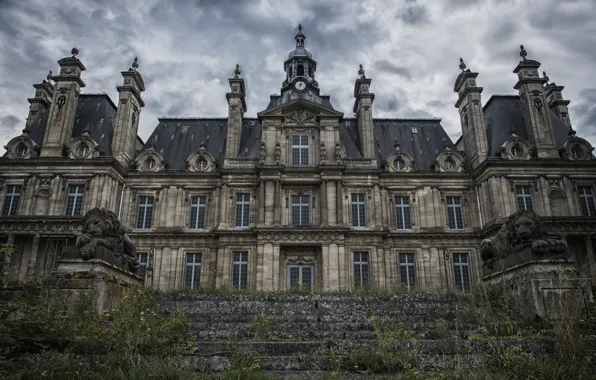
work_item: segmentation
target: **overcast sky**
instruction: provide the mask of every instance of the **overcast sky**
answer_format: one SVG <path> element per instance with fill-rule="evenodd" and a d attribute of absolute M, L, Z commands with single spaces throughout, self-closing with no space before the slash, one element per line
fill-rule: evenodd
<path fill-rule="evenodd" d="M 145 141 L 162 116 L 227 117 L 226 95 L 236 62 L 240 64 L 247 86 L 248 118 L 267 107 L 270 94 L 279 93 L 284 76 L 283 63 L 293 47 L 297 24 L 302 22 L 307 48 L 318 62 L 317 77 L 322 93 L 331 95 L 332 104 L 347 117 L 353 116 L 353 88 L 360 62 L 372 80 L 371 90 L 376 94 L 372 116 L 388 118 L 426 116 L 441 117 L 443 125 L 454 141 L 461 133 L 453 84 L 459 72 L 458 59 L 463 56 L 470 70 L 479 72 L 478 83 L 484 87 L 483 103 L 494 93 L 515 93 L 516 75 L 512 73 L 519 60 L 519 45 L 524 43 L 529 58 L 539 60 L 553 82 L 565 86 L 564 97 L 571 100 L 571 121 L 578 134 L 596 146 L 596 0 L 300 0 L 193 0 L 104 1 L 100 0 L 0 0 L 0 147 L 23 130 L 29 105 L 26 99 L 34 94 L 33 83 L 40 83 L 50 69 L 58 73 L 57 60 L 69 55 L 73 45 L 80 49 L 79 58 L 88 69 L 83 75 L 87 93 L 106 92 L 117 103 L 116 87 L 122 83 L 120 71 L 127 70 L 137 55 L 146 86 L 139 134 Z"/>

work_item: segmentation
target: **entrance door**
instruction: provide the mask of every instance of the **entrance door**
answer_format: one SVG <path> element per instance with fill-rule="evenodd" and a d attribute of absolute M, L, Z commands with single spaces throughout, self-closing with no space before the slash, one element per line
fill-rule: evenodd
<path fill-rule="evenodd" d="M 301 286 L 306 289 L 313 290 L 314 288 L 314 265 L 310 264 L 305 264 L 301 265 L 288 265 L 288 289 L 297 286 Z"/>

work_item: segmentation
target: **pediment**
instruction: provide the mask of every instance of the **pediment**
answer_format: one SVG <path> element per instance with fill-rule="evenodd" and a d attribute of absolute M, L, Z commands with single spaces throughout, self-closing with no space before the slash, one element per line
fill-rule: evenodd
<path fill-rule="evenodd" d="M 315 121 L 321 117 L 343 117 L 343 113 L 334 110 L 304 99 L 300 99 L 284 104 L 278 107 L 263 111 L 257 114 L 261 122 L 263 117 L 284 117 L 291 118 L 298 122 L 311 115 L 315 117 Z"/>

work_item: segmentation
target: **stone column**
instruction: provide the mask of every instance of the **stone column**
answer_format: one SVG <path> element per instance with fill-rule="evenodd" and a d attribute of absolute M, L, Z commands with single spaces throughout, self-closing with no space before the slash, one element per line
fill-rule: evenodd
<path fill-rule="evenodd" d="M 275 180 L 275 186 L 274 207 L 274 223 L 277 225 L 281 224 L 281 207 L 282 209 L 281 200 L 281 181 L 279 180 Z"/>
<path fill-rule="evenodd" d="M 337 203 L 336 199 L 337 195 L 336 190 L 336 181 L 329 181 L 327 184 L 327 215 L 328 213 L 327 220 L 330 225 L 337 225 Z"/>
<path fill-rule="evenodd" d="M 265 182 L 262 180 L 259 181 L 258 196 L 257 202 L 258 218 L 256 224 L 259 225 L 264 223 L 265 217 Z"/>
<path fill-rule="evenodd" d="M 35 234 L 34 236 L 33 234 L 33 239 L 31 251 L 29 258 L 27 270 L 27 278 L 29 279 L 34 277 L 36 273 L 36 268 L 37 256 L 39 248 L 39 242 L 40 236 L 39 234 Z"/>
<path fill-rule="evenodd" d="M 5 278 L 9 276 L 10 274 L 12 256 L 13 252 L 12 251 L 5 253 L 4 262 L 2 268 L 2 276 Z M 10 235 L 8 235 L 7 243 L 6 243 L 9 247 L 14 245 L 15 237 L 14 233 Z"/>
<path fill-rule="evenodd" d="M 274 218 L 274 208 L 275 184 L 270 180 L 266 181 L 265 197 L 265 224 L 270 226 L 273 222 Z"/>
<path fill-rule="evenodd" d="M 336 184 L 336 203 L 337 219 L 337 223 L 340 224 L 345 224 L 344 216 L 343 209 L 344 211 L 343 192 L 343 187 L 342 183 L 338 181 Z"/>
<path fill-rule="evenodd" d="M 328 225 L 327 209 L 325 206 L 327 203 L 327 180 L 323 180 L 321 184 L 321 194 L 320 198 L 321 202 L 320 213 L 321 221 L 321 225 L 325 226 Z"/>

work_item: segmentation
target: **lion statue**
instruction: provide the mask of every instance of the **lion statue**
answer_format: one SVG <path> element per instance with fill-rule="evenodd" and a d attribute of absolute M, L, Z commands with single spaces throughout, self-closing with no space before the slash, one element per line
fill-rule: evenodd
<path fill-rule="evenodd" d="M 76 240 L 76 246 L 79 250 L 81 258 L 88 260 L 95 257 L 97 248 L 101 245 L 114 253 L 115 257 L 122 257 L 126 264 L 125 266 L 134 273 L 138 270 L 139 264 L 134 243 L 126 236 L 125 231 L 114 213 L 103 209 L 95 208 L 86 213 L 84 218 L 82 235 L 78 236 Z"/>
<path fill-rule="evenodd" d="M 502 258 L 530 247 L 532 253 L 540 256 L 560 254 L 566 252 L 567 246 L 564 241 L 547 237 L 547 229 L 536 213 L 530 211 L 520 210 L 509 216 L 496 235 L 489 239 L 482 240 L 481 245 L 481 257 L 484 262 L 497 258 Z"/>

